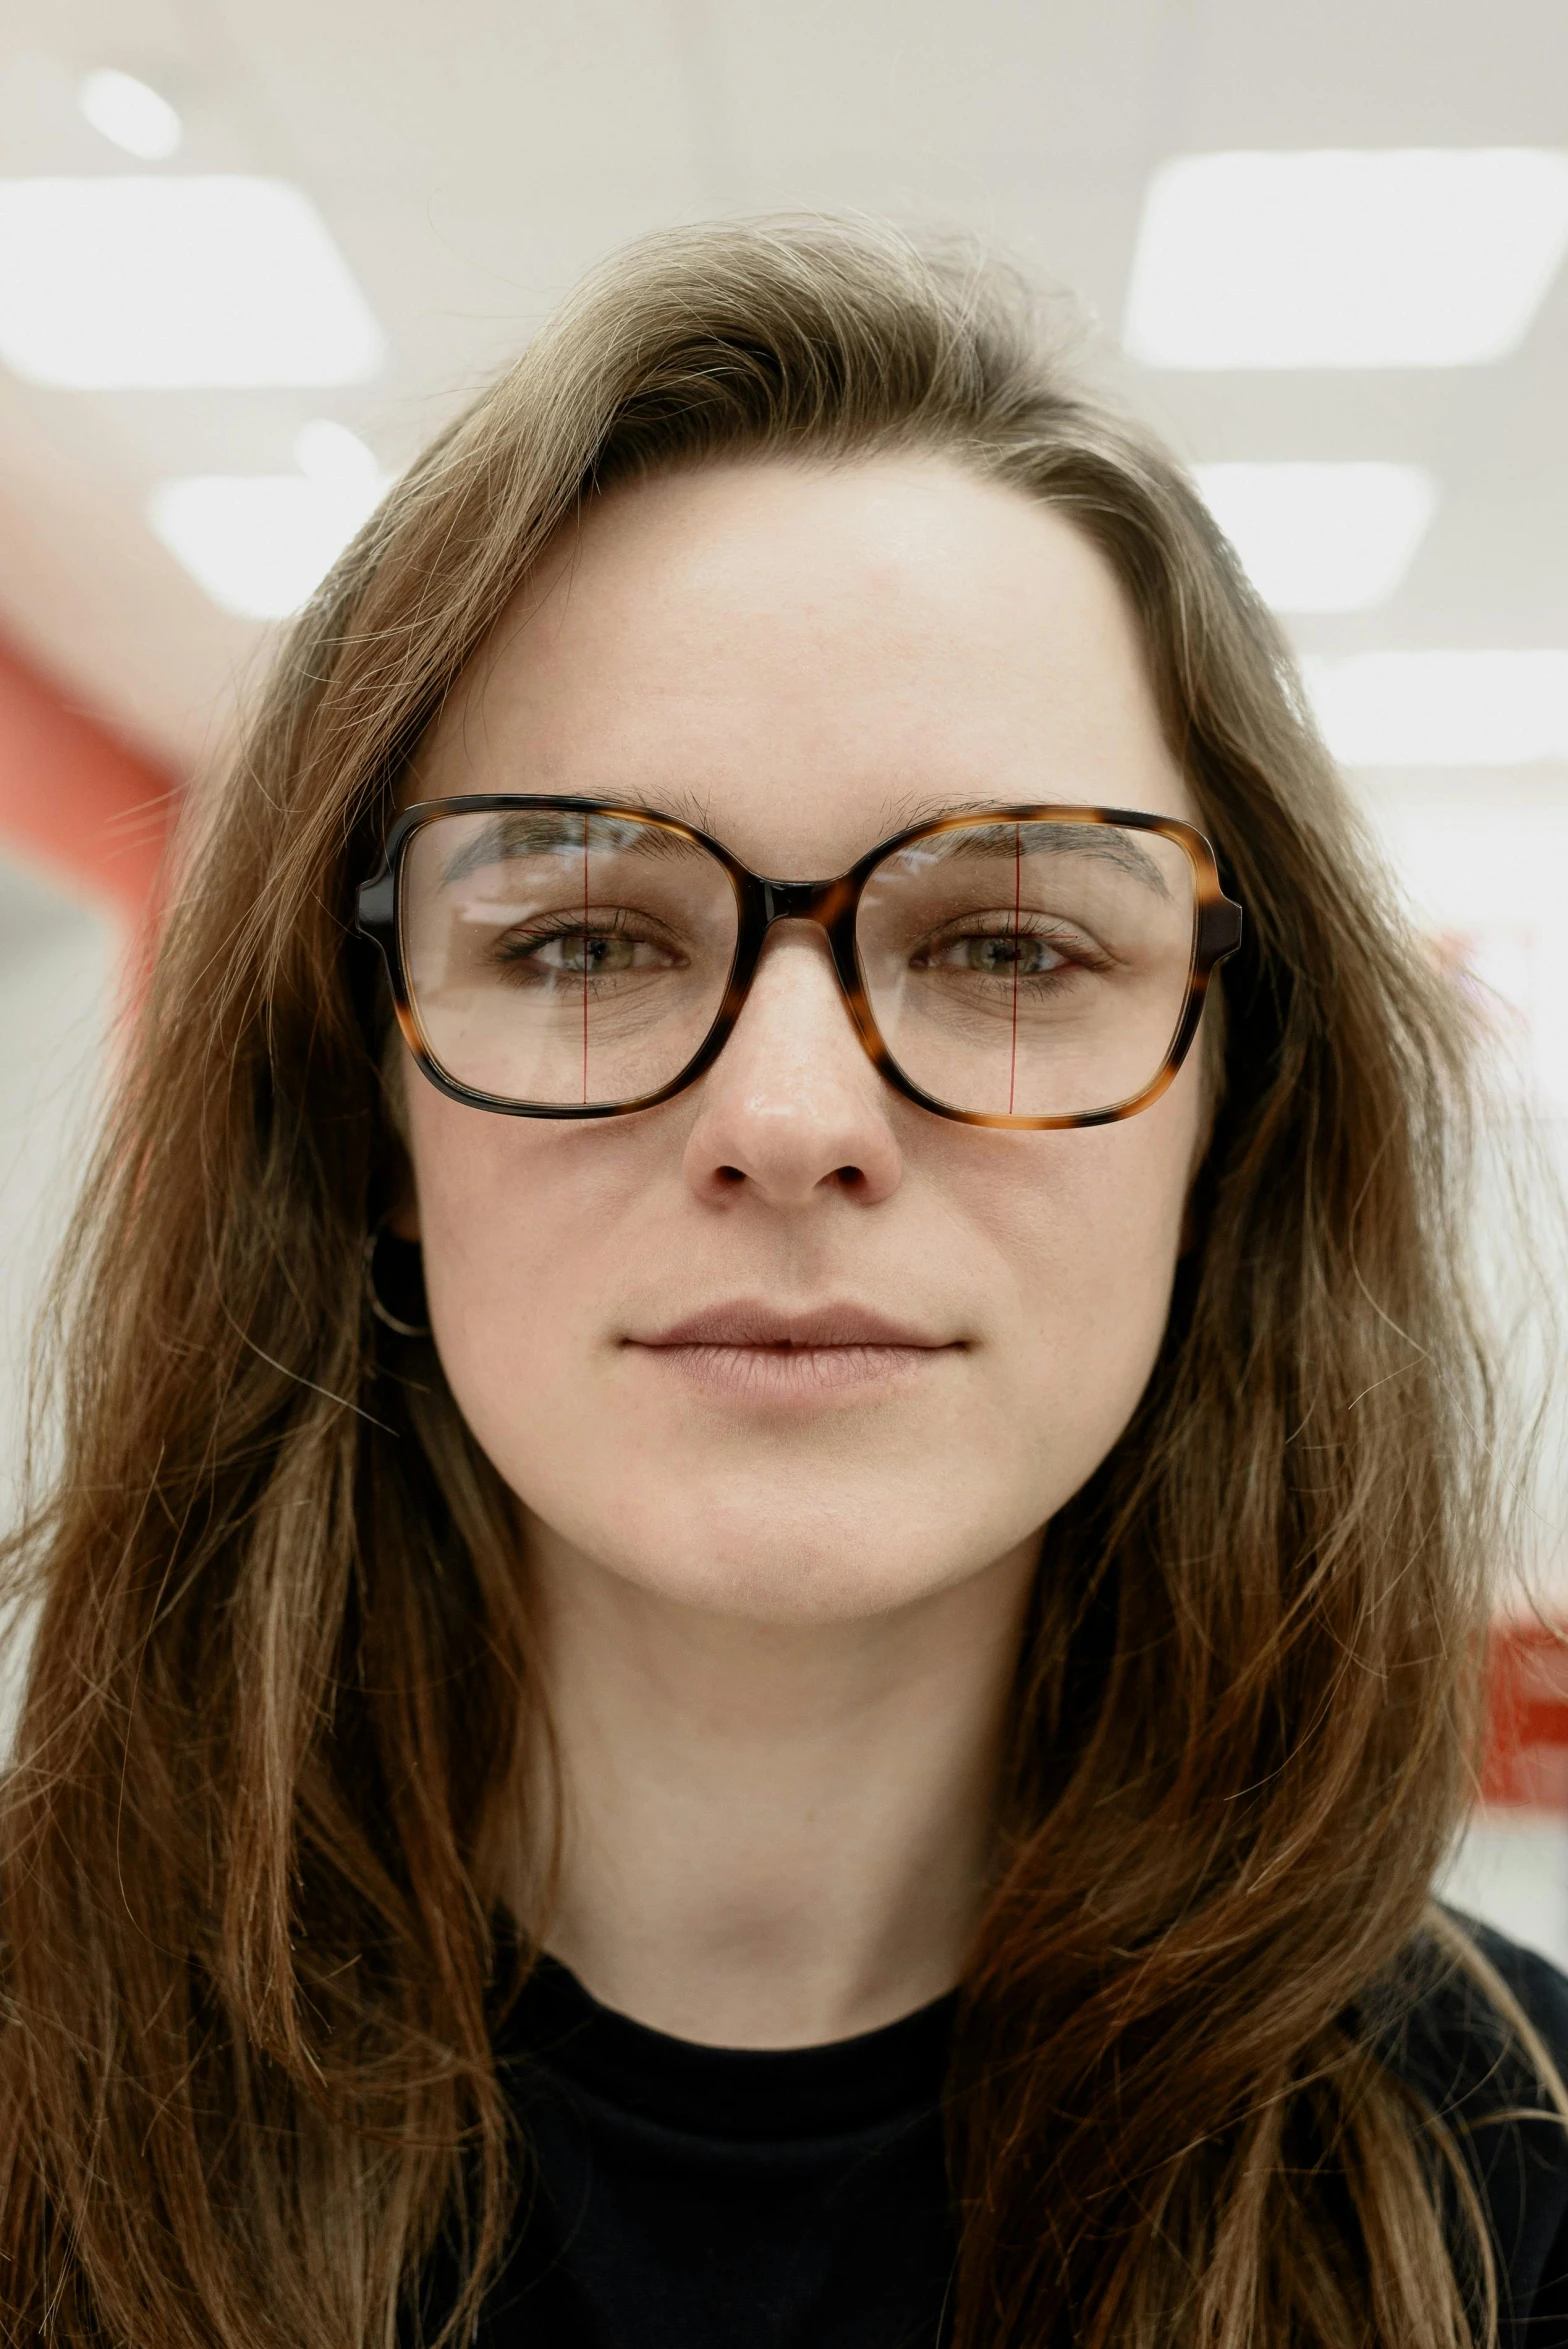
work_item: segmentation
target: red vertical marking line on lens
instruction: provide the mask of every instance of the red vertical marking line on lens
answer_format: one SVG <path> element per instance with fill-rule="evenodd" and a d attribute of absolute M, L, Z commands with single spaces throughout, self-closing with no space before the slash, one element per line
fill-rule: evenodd
<path fill-rule="evenodd" d="M 1021 913 L 1021 826 L 1015 823 L 1015 896 L 1013 946 L 1011 1051 L 1008 1114 L 1013 1114 L 1015 1097 L 1018 1003 L 1018 978 L 1020 943 L 1019 929 Z"/>
<path fill-rule="evenodd" d="M 588 1102 L 589 996 L 589 950 L 588 927 L 589 895 L 589 816 L 585 811 L 583 851 L 584 924 L 581 948 L 583 959 L 582 1000 L 582 1102 L 585 1107 Z"/>

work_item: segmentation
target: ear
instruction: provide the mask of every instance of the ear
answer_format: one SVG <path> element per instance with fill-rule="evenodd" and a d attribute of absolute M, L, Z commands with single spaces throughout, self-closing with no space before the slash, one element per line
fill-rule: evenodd
<path fill-rule="evenodd" d="M 420 1245 L 421 1233 L 417 1198 L 411 1188 L 403 1199 L 384 1219 L 386 1228 L 398 1239 L 413 1245 Z"/>
<path fill-rule="evenodd" d="M 1202 1241 L 1213 1199 L 1208 1159 L 1225 1085 L 1225 1026 L 1223 994 L 1212 980 L 1199 1037 L 1199 1075 L 1202 1091 L 1201 1115 L 1189 1166 L 1178 1253 L 1182 1259 L 1192 1254 Z"/>
<path fill-rule="evenodd" d="M 409 1146 L 406 1084 L 409 1059 L 396 1022 L 389 1017 L 379 1065 L 382 1104 L 391 1133 L 385 1143 L 383 1196 L 392 1202 L 382 1220 L 396 1238 L 417 1245 L 421 1239 L 417 1194 Z"/>
<path fill-rule="evenodd" d="M 1178 1249 L 1178 1259 L 1185 1259 L 1191 1256 L 1200 1244 L 1206 1219 L 1199 1208 L 1197 1198 L 1198 1185 L 1195 1180 L 1189 1187 L 1184 1206 Z M 394 1223 L 394 1229 L 400 1228 Z"/>

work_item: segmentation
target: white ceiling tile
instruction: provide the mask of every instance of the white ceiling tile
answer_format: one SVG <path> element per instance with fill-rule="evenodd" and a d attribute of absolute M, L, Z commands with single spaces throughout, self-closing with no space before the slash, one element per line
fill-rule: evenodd
<path fill-rule="evenodd" d="M 710 13 L 731 142 L 750 172 L 809 176 L 851 161 L 907 181 L 952 172 L 1060 174 L 1066 165 L 1091 159 L 1103 175 L 1144 156 L 1163 57 L 1162 0 L 1001 0 L 982 8 L 954 6 L 945 0 L 798 0 L 723 0 Z"/>
<path fill-rule="evenodd" d="M 1185 84 L 1175 148 L 1439 145 L 1561 144 L 1564 137 L 1564 87 L 1568 32 L 1562 0 L 1204 0 Z"/>

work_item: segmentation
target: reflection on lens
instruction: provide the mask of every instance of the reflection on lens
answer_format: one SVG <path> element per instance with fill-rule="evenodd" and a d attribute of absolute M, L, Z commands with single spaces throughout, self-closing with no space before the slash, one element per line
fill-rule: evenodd
<path fill-rule="evenodd" d="M 412 1007 L 428 1051 L 446 1075 L 465 1087 L 511 1103 L 558 1107 L 623 1104 L 657 1091 L 679 1075 L 704 1040 L 725 996 L 737 935 L 737 901 L 728 873 L 705 849 L 657 822 L 540 808 L 436 817 L 415 831 L 404 857 L 401 942 Z"/>
<path fill-rule="evenodd" d="M 974 1114 L 1070 1118 L 1113 1108 L 1143 1092 L 1162 1068 L 1186 1003 L 1196 932 L 1196 895 L 1191 865 L 1182 846 L 1155 833 L 1067 820 L 967 824 L 928 834 L 890 855 L 873 873 L 862 896 L 857 936 L 862 982 L 881 1037 L 906 1077 L 936 1101 Z"/>

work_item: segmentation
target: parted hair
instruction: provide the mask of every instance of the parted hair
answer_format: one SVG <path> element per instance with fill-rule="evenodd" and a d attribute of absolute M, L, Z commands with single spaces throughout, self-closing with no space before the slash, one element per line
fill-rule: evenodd
<path fill-rule="evenodd" d="M 928 450 L 1056 508 L 1103 554 L 1137 618 L 1164 722 L 1247 928 L 1225 977 L 1213 1124 L 1163 1349 L 1132 1423 L 1087 1487 L 1048 1525 L 1017 1687 L 997 1873 L 966 1964 L 950 2090 L 958 2349 L 1468 2349 L 1496 2329 L 1486 2251 L 1455 2151 L 1384 2060 L 1374 2018 L 1431 1964 L 1478 1965 L 1428 1894 L 1469 1796 L 1490 1577 L 1503 1535 L 1494 1386 L 1466 1279 L 1475 1054 L 1463 1004 L 1407 928 L 1312 723 L 1287 648 L 1177 462 L 1103 393 L 1013 275 L 963 245 L 927 246 L 877 226 L 808 217 L 695 228 L 647 238 L 601 267 L 397 484 L 288 634 L 230 771 L 190 809 L 152 967 L 60 1277 L 48 1346 L 46 1465 L 7 1560 L 35 1633 L 0 1805 L 0 2320 L 6 2340 L 121 2349 L 368 2349 L 470 2324 L 528 2174 L 490 2054 L 502 1945 L 484 1890 L 487 1839 L 515 1810 L 519 1739 L 543 1709 L 511 1498 L 463 1424 L 432 1346 L 389 1336 L 366 1307 L 365 1242 L 405 1178 L 385 1064 L 388 1005 L 351 917 L 411 752 L 510 595 L 584 501 L 625 478 L 718 457 L 848 462 L 889 450 Z M 455 2309 L 424 2309 L 418 2279 L 444 2236 L 467 2283 Z"/>

